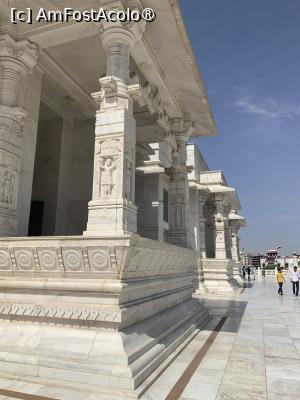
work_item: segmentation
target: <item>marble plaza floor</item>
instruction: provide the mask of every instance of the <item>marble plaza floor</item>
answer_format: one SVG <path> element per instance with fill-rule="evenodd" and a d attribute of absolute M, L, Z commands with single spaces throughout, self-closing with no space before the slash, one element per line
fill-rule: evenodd
<path fill-rule="evenodd" d="M 212 319 L 204 330 L 200 331 L 176 359 L 142 397 L 142 400 L 248 400 L 293 400 L 300 399 L 300 298 L 292 296 L 290 284 L 284 286 L 284 296 L 278 296 L 274 277 L 261 278 L 238 295 L 216 296 L 205 296 L 204 301 L 211 311 Z M 0 379 L 0 399 L 56 400 L 102 400 L 107 397 L 63 389 L 54 389 L 49 387 L 4 379 Z"/>
<path fill-rule="evenodd" d="M 284 289 L 284 296 L 278 296 L 274 277 L 259 278 L 257 282 L 251 283 L 251 287 L 245 289 L 242 294 L 228 297 L 216 297 L 206 296 L 205 301 L 211 311 L 213 318 L 208 325 L 189 345 L 176 360 L 152 386 L 144 396 L 142 400 L 159 400 L 163 399 L 172 400 L 253 400 L 293 400 L 300 399 L 300 298 L 294 297 L 291 293 L 291 287 L 288 283 Z M 223 326 L 204 356 L 186 386 L 180 384 L 174 389 L 176 383 L 195 355 L 203 345 L 222 316 L 228 316 Z"/>

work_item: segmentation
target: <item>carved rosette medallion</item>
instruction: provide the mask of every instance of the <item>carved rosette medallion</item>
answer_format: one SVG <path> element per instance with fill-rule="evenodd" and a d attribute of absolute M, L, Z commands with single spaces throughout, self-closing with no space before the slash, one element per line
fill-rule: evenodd
<path fill-rule="evenodd" d="M 83 252 L 79 249 L 63 249 L 62 251 L 65 270 L 71 272 L 82 272 L 84 269 L 84 263 L 82 253 Z"/>
<path fill-rule="evenodd" d="M 89 249 L 88 251 L 88 255 L 91 268 L 92 271 L 107 271 L 111 269 L 111 266 L 109 254 L 108 250 L 103 248 L 98 248 L 94 249 Z"/>
<path fill-rule="evenodd" d="M 40 263 L 41 269 L 43 271 L 48 271 L 50 272 L 58 270 L 58 261 L 56 251 L 51 249 L 47 249 L 43 250 L 38 250 L 38 255 Z"/>
<path fill-rule="evenodd" d="M 16 250 L 14 251 L 16 260 L 17 266 L 19 270 L 33 270 L 35 269 L 34 265 L 34 261 L 33 254 L 31 250 L 27 250 L 21 249 L 23 250 Z"/>
<path fill-rule="evenodd" d="M 10 270 L 11 268 L 11 261 L 9 252 L 4 250 L 1 250 L 0 253 L 0 270 L 4 271 L 6 270 Z"/>

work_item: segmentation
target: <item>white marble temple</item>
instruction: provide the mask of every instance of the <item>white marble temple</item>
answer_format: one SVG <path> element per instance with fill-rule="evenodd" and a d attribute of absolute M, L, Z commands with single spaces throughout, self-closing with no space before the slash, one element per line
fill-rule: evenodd
<path fill-rule="evenodd" d="M 239 260 L 237 229 L 241 226 L 236 213 L 240 206 L 235 190 L 229 187 L 221 171 L 210 171 L 197 146 L 188 143 L 195 137 L 213 135 L 216 129 L 201 77 L 188 38 L 177 1 L 132 0 L 78 0 L 70 3 L 81 9 L 103 6 L 107 10 L 154 7 L 157 17 L 154 22 L 121 22 L 45 24 L 10 23 L 10 3 L 0 0 L 0 335 L 0 376 L 14 378 L 44 386 L 53 386 L 53 396 L 66 390 L 88 390 L 100 396 L 123 398 L 138 398 L 184 348 L 209 318 L 206 307 L 192 292 L 220 292 L 237 286 L 232 268 Z M 54 10 L 63 6 L 54 0 L 40 1 L 22 0 L 22 7 L 35 11 L 44 5 Z M 214 393 L 214 383 L 203 384 L 203 390 Z"/>

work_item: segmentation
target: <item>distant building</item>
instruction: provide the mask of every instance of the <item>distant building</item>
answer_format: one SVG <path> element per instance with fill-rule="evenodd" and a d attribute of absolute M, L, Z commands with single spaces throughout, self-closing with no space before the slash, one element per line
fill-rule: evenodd
<path fill-rule="evenodd" d="M 294 266 L 298 266 L 300 262 L 300 256 L 297 252 L 293 252 L 293 253 L 294 254 L 285 256 L 279 255 L 277 250 L 269 250 L 265 256 L 262 256 L 260 261 L 262 266 L 263 264 L 267 265 L 265 266 L 274 264 L 277 265 L 279 264 L 282 268 L 290 269 Z"/>

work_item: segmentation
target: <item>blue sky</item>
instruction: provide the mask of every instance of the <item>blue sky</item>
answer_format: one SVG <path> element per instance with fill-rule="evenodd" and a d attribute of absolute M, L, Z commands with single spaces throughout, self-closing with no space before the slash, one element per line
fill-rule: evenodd
<path fill-rule="evenodd" d="M 211 169 L 222 169 L 229 184 L 237 189 L 242 207 L 240 213 L 246 217 L 248 227 L 240 230 L 241 247 L 253 252 L 263 252 L 277 245 L 282 245 L 282 253 L 287 254 L 294 250 L 300 252 L 300 40 L 300 0 L 181 0 L 181 5 L 187 28 L 206 88 L 219 133 L 216 137 L 201 138 L 198 143 Z"/>

